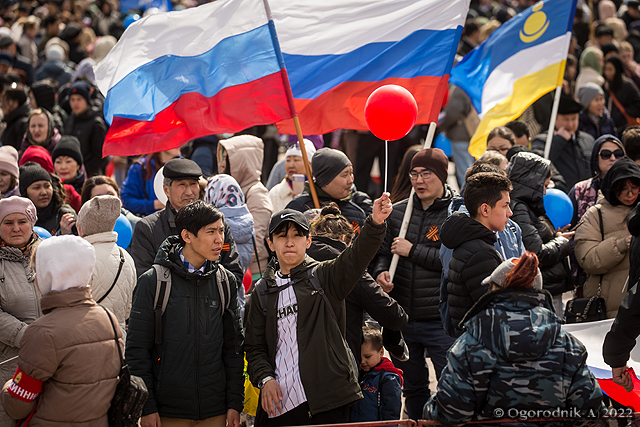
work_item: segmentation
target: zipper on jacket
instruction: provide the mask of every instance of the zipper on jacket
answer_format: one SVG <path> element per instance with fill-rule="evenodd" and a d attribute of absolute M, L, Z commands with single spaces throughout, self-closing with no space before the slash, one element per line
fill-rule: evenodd
<path fill-rule="evenodd" d="M 198 313 L 199 279 L 196 281 L 196 285 L 195 289 L 196 291 L 194 303 L 195 307 L 195 313 L 194 320 L 195 326 L 194 330 L 195 336 L 195 356 L 196 378 L 196 393 L 198 412 L 198 419 L 201 419 L 201 408 L 199 376 L 199 330 Z"/>

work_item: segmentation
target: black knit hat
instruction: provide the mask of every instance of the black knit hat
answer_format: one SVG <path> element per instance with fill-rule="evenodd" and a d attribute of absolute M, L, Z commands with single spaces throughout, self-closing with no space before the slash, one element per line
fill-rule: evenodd
<path fill-rule="evenodd" d="M 71 86 L 68 93 L 69 97 L 72 95 L 79 95 L 83 97 L 86 101 L 89 106 L 91 103 L 91 88 L 90 84 L 84 81 L 75 81 Z"/>
<path fill-rule="evenodd" d="M 338 150 L 327 148 L 323 148 L 316 151 L 311 161 L 313 173 L 316 185 L 323 187 L 327 185 L 339 174 L 347 167 L 352 165 L 352 163 L 344 153 Z"/>
<path fill-rule="evenodd" d="M 38 164 L 34 162 L 28 162 L 19 167 L 19 186 L 20 194 L 26 197 L 27 193 L 27 188 L 35 182 L 40 181 L 47 181 L 51 183 L 52 179 L 49 173 L 45 170 Z"/>
<path fill-rule="evenodd" d="M 37 107 L 45 109 L 52 113 L 55 106 L 55 100 L 56 90 L 54 86 L 49 81 L 43 80 L 34 83 L 31 87 L 31 91 L 36 101 Z"/>
<path fill-rule="evenodd" d="M 79 140 L 74 136 L 68 135 L 62 136 L 54 148 L 52 152 L 52 161 L 55 163 L 56 158 L 62 156 L 67 156 L 73 158 L 77 162 L 79 166 L 83 166 L 83 156 L 81 150 L 81 146 Z"/>

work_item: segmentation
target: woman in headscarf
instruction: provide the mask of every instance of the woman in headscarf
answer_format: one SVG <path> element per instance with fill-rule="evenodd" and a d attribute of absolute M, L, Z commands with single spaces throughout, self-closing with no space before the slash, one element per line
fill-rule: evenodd
<path fill-rule="evenodd" d="M 591 46 L 586 48 L 580 57 L 580 71 L 576 79 L 576 92 L 585 84 L 590 82 L 602 87 L 604 83 L 604 79 L 602 76 L 603 58 L 603 53 L 599 48 Z"/>
<path fill-rule="evenodd" d="M 61 135 L 56 127 L 55 128 L 53 117 L 50 112 L 45 109 L 38 108 L 31 111 L 27 124 L 27 130 L 22 141 L 20 149 L 20 157 L 28 147 L 32 145 L 41 146 L 45 148 L 51 154 L 57 143 L 60 139 Z"/>

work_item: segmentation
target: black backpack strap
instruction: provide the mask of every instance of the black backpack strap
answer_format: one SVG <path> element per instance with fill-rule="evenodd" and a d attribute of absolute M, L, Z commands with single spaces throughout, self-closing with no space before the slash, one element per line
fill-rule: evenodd
<path fill-rule="evenodd" d="M 116 275 L 112 284 L 105 294 L 97 301 L 95 301 L 99 304 L 106 298 L 113 289 L 115 286 L 119 278 L 125 260 L 124 255 L 122 250 L 119 246 L 118 248 L 120 255 L 120 261 L 118 270 Z"/>
<path fill-rule="evenodd" d="M 125 361 L 118 340 L 117 332 L 115 328 L 115 325 L 108 310 L 103 306 L 99 306 L 105 311 L 113 329 L 115 342 L 117 347 L 121 362 L 121 366 L 125 366 Z"/>
<path fill-rule="evenodd" d="M 231 295 L 230 287 L 228 277 L 224 268 L 219 264 L 216 273 L 216 282 L 220 296 L 221 301 L 222 313 L 224 314 L 225 310 L 229 307 L 230 303 Z"/>
<path fill-rule="evenodd" d="M 319 281 L 319 279 L 317 276 L 317 265 L 311 268 L 312 269 L 307 270 L 308 274 L 307 278 L 311 283 L 315 290 L 315 292 L 320 294 L 323 298 L 329 309 L 331 314 L 334 321 L 339 325 L 335 311 Z"/>

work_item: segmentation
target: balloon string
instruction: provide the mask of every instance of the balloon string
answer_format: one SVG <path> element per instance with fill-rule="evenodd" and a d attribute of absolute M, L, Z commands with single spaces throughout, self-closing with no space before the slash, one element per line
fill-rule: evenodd
<path fill-rule="evenodd" d="M 387 192 L 388 169 L 388 140 L 385 140 L 385 178 L 384 183 L 385 181 L 384 188 L 384 192 Z"/>

